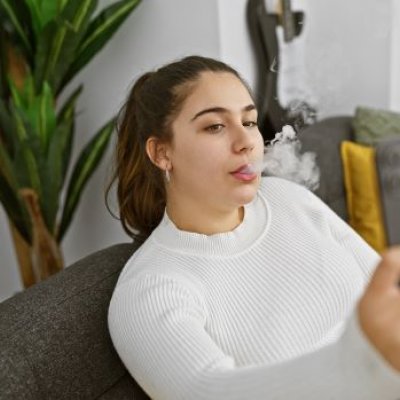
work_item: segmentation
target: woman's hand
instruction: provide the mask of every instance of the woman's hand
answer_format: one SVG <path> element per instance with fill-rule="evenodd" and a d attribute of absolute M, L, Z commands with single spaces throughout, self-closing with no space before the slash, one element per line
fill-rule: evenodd
<path fill-rule="evenodd" d="M 360 325 L 362 329 L 370 341 L 388 362 L 392 366 L 400 372 L 400 289 L 399 285 L 400 277 L 400 246 L 396 246 L 386 251 L 382 256 L 382 260 L 377 267 L 365 291 L 358 304 L 358 313 Z"/>

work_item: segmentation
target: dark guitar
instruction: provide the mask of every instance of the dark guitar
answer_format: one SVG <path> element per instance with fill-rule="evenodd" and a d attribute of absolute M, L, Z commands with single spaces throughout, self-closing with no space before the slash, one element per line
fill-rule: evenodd
<path fill-rule="evenodd" d="M 279 69 L 279 49 L 276 31 L 277 25 L 282 25 L 284 30 L 284 35 L 285 41 L 289 41 L 301 33 L 302 22 L 305 14 L 301 12 L 292 12 L 290 0 L 281 0 L 281 15 L 269 13 L 266 10 L 264 0 L 248 0 L 247 7 L 247 19 L 249 30 L 256 56 L 257 62 L 256 102 L 259 113 L 259 126 L 265 140 L 270 140 L 274 138 L 276 132 L 280 131 L 283 125 L 291 122 L 286 109 L 282 108 L 278 100 L 277 89 L 277 84 Z"/>

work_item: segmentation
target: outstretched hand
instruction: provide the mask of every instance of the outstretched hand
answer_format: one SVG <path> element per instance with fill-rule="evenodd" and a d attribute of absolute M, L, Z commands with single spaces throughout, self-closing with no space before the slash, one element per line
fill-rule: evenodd
<path fill-rule="evenodd" d="M 396 246 L 386 251 L 382 256 L 382 260 L 378 265 L 365 291 L 358 304 L 358 313 L 360 325 L 362 329 L 370 341 L 388 362 L 393 367 L 400 372 L 400 289 L 399 285 L 400 277 L 400 246 Z"/>

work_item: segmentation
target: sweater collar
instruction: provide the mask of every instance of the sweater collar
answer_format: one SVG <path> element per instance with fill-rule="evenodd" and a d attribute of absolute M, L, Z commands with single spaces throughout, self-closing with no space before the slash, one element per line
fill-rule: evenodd
<path fill-rule="evenodd" d="M 191 232 L 178 229 L 169 217 L 165 208 L 163 217 L 160 223 L 152 234 L 152 239 L 161 245 L 177 252 L 205 256 L 228 256 L 240 253 L 249 248 L 258 241 L 265 232 L 270 221 L 270 211 L 265 198 L 261 196 L 259 190 L 254 199 L 249 203 L 244 205 L 244 214 L 242 222 L 234 229 L 229 232 L 208 235 Z"/>

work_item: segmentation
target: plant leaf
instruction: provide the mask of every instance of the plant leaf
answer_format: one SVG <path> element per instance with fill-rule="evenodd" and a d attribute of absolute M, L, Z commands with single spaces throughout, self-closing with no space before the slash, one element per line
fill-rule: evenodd
<path fill-rule="evenodd" d="M 13 101 L 17 108 L 24 108 L 24 102 L 23 98 L 20 93 L 13 81 L 12 81 L 10 77 L 7 78 L 8 82 Z"/>
<path fill-rule="evenodd" d="M 39 36 L 38 43 L 38 47 L 35 59 L 36 64 L 35 75 L 35 83 L 36 89 L 40 88 L 44 81 L 48 81 L 54 92 L 58 94 L 60 85 L 64 78 L 66 72 L 75 56 L 79 43 L 87 28 L 91 16 L 95 9 L 97 4 L 97 0 L 71 0 L 65 6 L 59 18 L 53 20 L 48 23 Z"/>
<path fill-rule="evenodd" d="M 26 125 L 30 124 L 32 135 L 36 135 L 40 138 L 41 148 L 45 154 L 47 151 L 48 145 L 50 138 L 53 133 L 56 126 L 56 114 L 54 102 L 54 97 L 51 89 L 47 82 L 44 82 L 41 91 L 38 95 L 35 95 L 35 89 L 32 75 L 28 74 L 25 79 L 22 89 L 18 90 L 15 84 L 10 79 L 9 83 L 12 95 L 12 99 L 15 105 L 15 109 L 20 114 Z"/>
<path fill-rule="evenodd" d="M 3 138 L 5 139 L 3 144 L 6 148 L 6 151 L 12 158 L 14 153 L 14 148 L 15 134 L 14 125 L 8 109 L 4 101 L 0 97 L 0 130 Z M 2 141 L 0 136 L 0 143 Z"/>
<path fill-rule="evenodd" d="M 7 214 L 18 230 L 28 243 L 31 243 L 31 224 L 29 215 L 24 205 L 18 195 L 18 190 L 19 188 L 13 164 L 0 141 L 0 200 Z"/>
<path fill-rule="evenodd" d="M 25 2 L 29 8 L 31 17 L 33 31 L 34 31 L 36 36 L 37 38 L 42 28 L 42 19 L 41 15 L 38 1 L 32 0 L 25 0 Z M 52 3 L 53 1 L 49 2 Z"/>
<path fill-rule="evenodd" d="M 51 88 L 45 80 L 43 87 L 42 92 L 38 100 L 38 110 L 39 108 L 38 117 L 38 128 L 37 126 L 38 133 L 41 138 L 41 141 L 46 153 L 47 153 L 49 143 L 56 127 L 56 113 L 54 105 L 54 99 L 53 94 Z"/>
<path fill-rule="evenodd" d="M 63 174 L 62 172 L 63 181 L 65 180 L 66 174 L 69 166 L 72 149 L 73 145 L 75 124 L 75 109 L 76 103 L 83 88 L 83 85 L 80 85 L 70 96 L 65 103 L 63 107 L 60 111 L 57 117 L 57 122 L 58 124 L 62 123 L 66 119 L 71 119 L 72 121 L 69 132 L 67 134 L 67 144 L 65 150 L 63 154 Z"/>
<path fill-rule="evenodd" d="M 22 98 L 25 110 L 26 109 L 28 109 L 30 105 L 31 105 L 35 98 L 35 94 L 33 78 L 31 74 L 30 73 L 25 76 L 22 89 Z"/>
<path fill-rule="evenodd" d="M 66 114 L 70 114 L 74 112 L 74 107 L 75 109 L 76 102 L 83 89 L 83 84 L 80 84 L 77 89 L 74 91 L 72 93 L 65 102 L 63 106 L 59 112 L 57 116 L 57 122 L 60 122 L 65 118 Z"/>
<path fill-rule="evenodd" d="M 56 114 L 54 102 L 54 97 L 51 89 L 47 82 L 44 82 L 41 92 L 37 95 L 35 95 L 33 78 L 29 73 L 24 81 L 23 89 L 18 90 L 14 83 L 10 80 L 10 87 L 13 101 L 20 114 L 24 117 L 31 128 L 32 135 L 40 137 L 41 147 L 45 153 L 47 152 L 49 140 L 56 126 Z"/>
<path fill-rule="evenodd" d="M 31 234 L 31 225 L 30 221 L 29 216 L 26 210 L 22 205 L 20 200 L 13 189 L 10 186 L 7 180 L 0 173 L 0 201 L 4 208 L 8 216 L 15 226 L 19 232 L 28 243 L 32 243 Z"/>
<path fill-rule="evenodd" d="M 30 41 L 26 31 L 24 28 L 30 25 L 30 22 L 26 15 L 28 15 L 24 1 L 18 0 L 0 0 L 0 7 L 2 10 L 2 14 L 6 15 L 13 27 L 17 33 L 20 41 L 24 48 L 24 52 L 29 54 L 32 50 L 32 44 Z"/>
<path fill-rule="evenodd" d="M 125 20 L 141 1 L 142 0 L 122 0 L 104 9 L 92 22 L 91 22 L 83 39 L 80 45 L 75 59 L 68 71 L 63 82 L 62 87 L 66 85 L 107 43 Z"/>
<path fill-rule="evenodd" d="M 7 98 L 9 93 L 7 82 L 8 57 L 6 44 L 5 37 L 5 33 L 2 23 L 0 26 L 0 98 Z M 1 7 L 0 10 L 1 12 Z"/>
<path fill-rule="evenodd" d="M 58 242 L 60 242 L 69 226 L 83 190 L 87 182 L 97 167 L 106 149 L 115 126 L 116 119 L 114 118 L 101 128 L 85 147 L 82 151 L 74 167 L 68 186 L 65 203 L 62 216 L 60 228 L 56 235 Z"/>
<path fill-rule="evenodd" d="M 41 182 L 37 160 L 43 159 L 43 153 L 40 144 L 39 136 L 31 134 L 32 130 L 27 119 L 22 110 L 17 109 L 13 104 L 11 108 L 14 122 L 16 129 L 16 139 L 18 140 L 18 144 L 15 148 L 15 163 L 17 178 L 20 187 L 28 186 L 34 189 L 40 198 L 42 198 Z"/>
<path fill-rule="evenodd" d="M 69 118 L 65 118 L 63 122 L 57 126 L 51 139 L 47 159 L 43 169 L 44 178 L 43 185 L 43 214 L 49 231 L 54 233 L 56 222 L 57 212 L 59 208 L 59 200 L 64 180 L 63 175 L 64 171 L 63 156 L 68 143 L 70 133 L 74 119 L 72 114 Z"/>
<path fill-rule="evenodd" d="M 37 0 L 25 0 L 25 2 L 29 8 L 31 16 L 33 28 L 37 37 L 47 23 L 56 17 L 59 12 L 60 4 L 59 6 L 59 1 L 55 0 L 48 1 L 48 0 L 43 1 Z"/>
<path fill-rule="evenodd" d="M 13 116 L 17 122 L 17 129 L 24 133 L 16 134 L 20 142 L 16 145 L 17 151 L 14 165 L 18 175 L 18 182 L 20 187 L 29 187 L 34 189 L 38 196 L 41 210 L 47 227 L 50 229 L 51 227 L 49 216 L 51 208 L 51 200 L 47 195 L 47 189 L 50 184 L 48 173 L 46 173 L 47 162 L 46 155 L 47 153 L 43 147 L 40 136 L 35 131 L 23 110 L 15 108 Z"/>
<path fill-rule="evenodd" d="M 17 180 L 15 175 L 12 161 L 7 153 L 7 152 L 2 142 L 0 140 L 0 173 L 3 177 L 3 178 L 7 180 L 8 184 L 16 191 L 18 186 L 17 184 Z"/>

